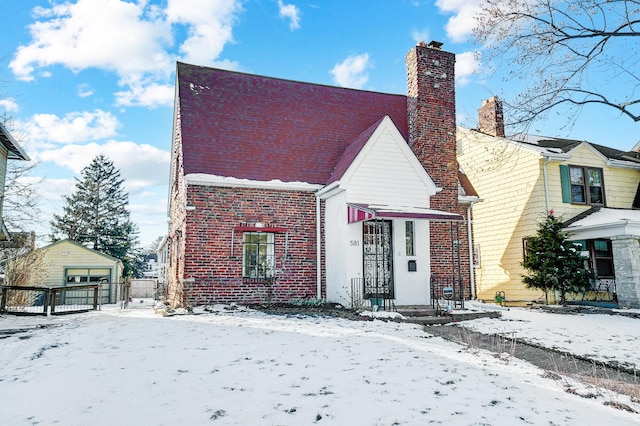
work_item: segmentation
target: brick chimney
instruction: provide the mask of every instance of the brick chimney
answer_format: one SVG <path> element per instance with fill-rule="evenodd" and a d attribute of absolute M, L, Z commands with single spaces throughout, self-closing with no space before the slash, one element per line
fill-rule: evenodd
<path fill-rule="evenodd" d="M 494 136 L 505 137 L 504 119 L 503 117 L 502 102 L 495 96 L 487 100 L 484 100 L 481 107 L 479 108 L 478 113 L 479 131 Z"/>
<path fill-rule="evenodd" d="M 454 54 L 441 50 L 442 43 L 432 42 L 428 45 L 421 43 L 410 50 L 406 56 L 408 91 L 408 113 L 409 145 L 436 185 L 444 189 L 431 199 L 431 208 L 454 212 L 458 210 L 458 164 L 456 156 L 456 130 Z"/>
<path fill-rule="evenodd" d="M 455 77 L 454 73 L 455 55 L 441 50 L 442 43 L 432 42 L 428 45 L 421 43 L 408 52 L 406 57 L 408 88 L 408 111 L 409 145 L 427 172 L 441 191 L 430 198 L 430 208 L 460 214 L 466 218 L 466 208 L 458 202 L 458 176 L 459 168 L 456 155 Z M 469 297 L 471 292 L 470 281 L 470 267 L 466 226 L 457 222 L 452 223 L 431 221 L 430 226 L 430 274 L 434 282 L 450 283 L 457 282 L 460 277 L 465 297 Z M 460 256 L 454 262 L 455 254 Z"/>

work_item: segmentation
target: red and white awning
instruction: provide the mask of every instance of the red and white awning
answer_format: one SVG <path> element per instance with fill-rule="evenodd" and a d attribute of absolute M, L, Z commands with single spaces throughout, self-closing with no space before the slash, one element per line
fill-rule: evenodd
<path fill-rule="evenodd" d="M 348 223 L 355 223 L 372 219 L 391 219 L 395 218 L 418 219 L 425 219 L 433 221 L 463 221 L 464 219 L 461 215 L 442 211 L 418 207 L 395 206 L 375 205 L 371 205 L 355 203 L 347 203 L 348 219 Z"/>

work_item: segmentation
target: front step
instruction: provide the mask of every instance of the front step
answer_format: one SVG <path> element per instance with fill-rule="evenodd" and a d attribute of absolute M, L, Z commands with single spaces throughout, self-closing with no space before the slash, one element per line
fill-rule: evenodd
<path fill-rule="evenodd" d="M 397 307 L 396 311 L 400 314 L 406 317 L 421 317 L 436 316 L 438 311 L 430 306 L 400 306 L 402 307 Z"/>
<path fill-rule="evenodd" d="M 464 309 L 455 309 L 449 314 L 445 316 L 438 315 L 438 311 L 430 306 L 402 306 L 397 308 L 397 312 L 403 316 L 402 322 L 413 323 L 427 325 L 433 325 L 470 320 L 478 318 L 497 318 L 501 317 L 500 311 L 472 311 Z"/>

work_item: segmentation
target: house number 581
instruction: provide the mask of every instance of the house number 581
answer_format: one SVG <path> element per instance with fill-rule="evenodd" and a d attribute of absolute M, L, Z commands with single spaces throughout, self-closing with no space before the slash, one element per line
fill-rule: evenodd
<path fill-rule="evenodd" d="M 359 246 L 360 241 L 358 240 L 350 240 L 350 246 Z"/>

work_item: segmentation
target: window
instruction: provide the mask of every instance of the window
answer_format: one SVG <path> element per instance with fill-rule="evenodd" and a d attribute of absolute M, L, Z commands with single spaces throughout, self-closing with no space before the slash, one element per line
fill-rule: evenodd
<path fill-rule="evenodd" d="M 598 239 L 594 240 L 575 240 L 573 242 L 576 247 L 582 254 L 588 258 L 588 264 L 585 266 L 592 268 L 596 274 L 597 278 L 602 278 L 607 279 L 614 278 L 614 273 L 613 256 L 611 242 L 610 240 Z"/>
<path fill-rule="evenodd" d="M 593 240 L 593 257 L 595 260 L 595 269 L 598 278 L 613 278 L 614 274 L 613 257 L 611 244 L 610 240 Z"/>
<path fill-rule="evenodd" d="M 481 268 L 481 261 L 480 246 L 481 245 L 477 244 L 473 246 L 473 266 L 476 268 Z"/>
<path fill-rule="evenodd" d="M 65 277 L 66 284 L 95 283 L 102 281 L 109 281 L 111 276 L 111 272 L 110 268 L 70 268 L 65 271 L 66 279 Z"/>
<path fill-rule="evenodd" d="M 243 277 L 248 278 L 258 278 L 262 279 L 275 277 L 275 238 L 273 233 L 255 232 L 245 232 L 243 235 Z"/>
<path fill-rule="evenodd" d="M 570 202 L 574 204 L 601 205 L 605 205 L 603 178 L 603 174 L 602 169 L 579 166 L 569 166 L 570 184 Z"/>
<path fill-rule="evenodd" d="M 414 230 L 414 221 L 406 221 L 405 224 L 406 251 L 406 256 L 415 256 Z"/>

